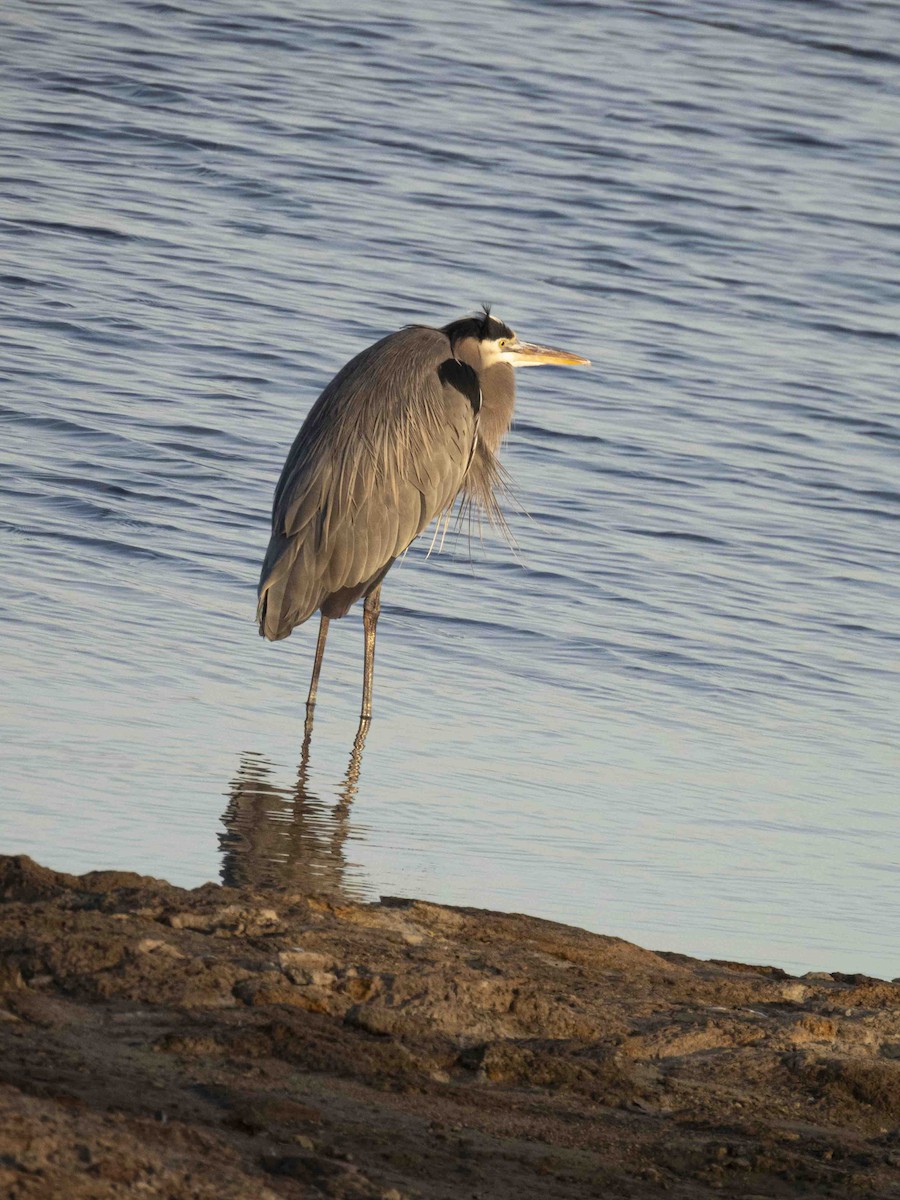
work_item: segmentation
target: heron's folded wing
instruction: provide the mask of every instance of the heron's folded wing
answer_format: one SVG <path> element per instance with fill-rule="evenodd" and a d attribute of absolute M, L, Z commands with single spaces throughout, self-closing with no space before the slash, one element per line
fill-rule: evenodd
<path fill-rule="evenodd" d="M 419 327 L 401 331 L 370 348 L 347 366 L 323 392 L 296 438 L 279 482 L 273 514 L 273 532 L 260 584 L 260 611 L 267 589 L 280 608 L 280 627 L 305 621 L 329 593 L 373 581 L 436 517 L 451 506 L 464 481 L 475 446 L 480 395 L 475 371 L 449 357 L 448 339 L 438 331 Z"/>

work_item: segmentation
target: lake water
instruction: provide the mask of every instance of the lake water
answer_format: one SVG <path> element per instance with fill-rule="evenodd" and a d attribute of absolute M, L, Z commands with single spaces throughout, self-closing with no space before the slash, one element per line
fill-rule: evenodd
<path fill-rule="evenodd" d="M 70 871 L 127 867 L 180 883 L 301 880 L 366 898 L 388 893 L 532 912 L 664 949 L 813 969 L 900 975 L 898 829 L 900 746 L 900 67 L 894 2 L 606 3 L 523 0 L 472 5 L 187 2 L 74 4 L 4 0 L 0 177 L 2 648 L 4 722 L 0 847 Z M 351 763 L 361 676 L 361 610 L 332 627 L 313 738 L 301 766 L 302 720 L 316 623 L 271 646 L 255 634 L 255 590 L 274 484 L 287 448 L 317 392 L 352 353 L 408 321 L 442 324 L 486 301 L 524 337 L 587 354 L 592 369 L 523 371 L 507 459 L 525 515 L 513 515 L 518 557 L 497 538 L 457 539 L 426 561 L 427 537 L 385 581 L 373 721 L 363 755 Z"/>

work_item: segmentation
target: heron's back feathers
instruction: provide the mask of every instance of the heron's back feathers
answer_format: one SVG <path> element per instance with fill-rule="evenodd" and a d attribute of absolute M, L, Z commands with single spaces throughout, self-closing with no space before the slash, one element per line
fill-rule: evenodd
<path fill-rule="evenodd" d="M 258 614 L 261 635 L 273 640 L 283 638 L 320 608 L 328 616 L 341 616 L 357 598 L 374 588 L 391 564 L 433 519 L 450 508 L 467 479 L 470 464 L 478 463 L 480 481 L 469 494 L 490 510 L 492 450 L 478 439 L 481 396 L 476 371 L 454 360 L 446 333 L 420 326 L 404 329 L 373 345 L 348 363 L 320 395 L 294 441 L 275 491 L 272 533 L 260 578 Z"/>

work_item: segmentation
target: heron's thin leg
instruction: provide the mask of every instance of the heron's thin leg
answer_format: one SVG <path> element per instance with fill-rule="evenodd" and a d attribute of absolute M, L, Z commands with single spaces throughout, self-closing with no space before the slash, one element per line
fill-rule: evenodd
<path fill-rule="evenodd" d="M 306 704 L 308 721 L 315 706 L 318 682 L 323 659 L 329 624 L 329 618 L 322 613 L 321 617 L 310 685 Z"/>
<path fill-rule="evenodd" d="M 375 644 L 377 623 L 380 612 L 380 601 L 381 583 L 365 598 L 363 617 L 365 645 L 363 693 L 361 716 L 361 721 L 367 722 L 371 719 Z"/>

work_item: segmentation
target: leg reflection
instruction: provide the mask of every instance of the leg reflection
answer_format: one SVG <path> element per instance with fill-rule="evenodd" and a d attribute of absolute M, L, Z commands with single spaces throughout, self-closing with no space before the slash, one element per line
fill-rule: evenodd
<path fill-rule="evenodd" d="M 245 751 L 229 788 L 228 801 L 222 820 L 226 829 L 218 836 L 222 855 L 221 879 L 226 886 L 285 886 L 309 892 L 340 893 L 348 898 L 363 899 L 367 891 L 353 865 L 346 860 L 346 845 L 351 832 L 350 812 L 358 789 L 362 758 L 369 722 L 360 721 L 343 781 L 335 790 L 335 803 L 325 803 L 309 784 L 312 724 L 307 720 L 294 787 L 277 786 L 273 764 L 260 754 Z"/>
<path fill-rule="evenodd" d="M 358 785 L 364 748 L 371 721 L 367 718 L 361 718 L 351 752 L 342 790 L 342 801 L 348 808 L 358 790 Z"/>

